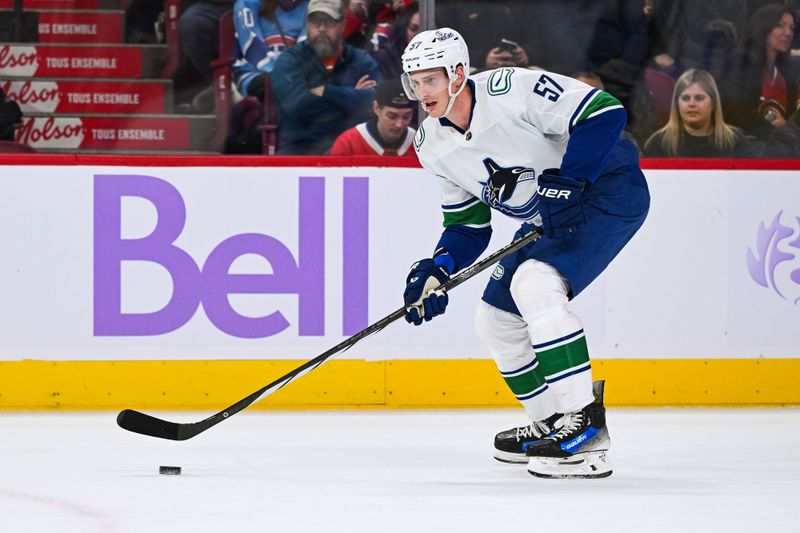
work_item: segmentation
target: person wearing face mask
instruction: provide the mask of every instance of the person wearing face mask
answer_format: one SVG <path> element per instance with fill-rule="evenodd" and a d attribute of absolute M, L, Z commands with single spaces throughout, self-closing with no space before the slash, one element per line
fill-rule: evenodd
<path fill-rule="evenodd" d="M 375 87 L 381 78 L 378 66 L 366 52 L 344 43 L 345 7 L 341 0 L 309 0 L 307 14 L 307 39 L 296 46 L 284 51 L 278 58 L 271 76 L 271 83 L 278 109 L 278 154 L 321 155 L 328 151 L 338 135 L 368 118 L 375 95 Z"/>
<path fill-rule="evenodd" d="M 757 10 L 751 18 L 746 39 L 742 48 L 728 63 L 719 84 L 723 105 L 730 123 L 741 128 L 748 134 L 766 140 L 776 127 L 782 126 L 788 117 L 796 111 L 798 102 L 798 70 L 791 62 L 791 45 L 795 31 L 794 17 L 784 4 L 767 4 Z"/>
<path fill-rule="evenodd" d="M 706 71 L 698 69 L 690 69 L 681 76 L 676 83 L 673 93 L 669 120 L 666 125 L 654 133 L 646 142 L 644 148 L 644 155 L 651 157 L 754 157 L 758 155 L 741 130 L 726 124 L 717 87 L 712 76 Z"/>

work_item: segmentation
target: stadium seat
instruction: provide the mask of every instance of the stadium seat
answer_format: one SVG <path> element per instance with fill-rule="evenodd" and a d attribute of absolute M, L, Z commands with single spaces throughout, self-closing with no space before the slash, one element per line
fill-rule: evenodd
<path fill-rule="evenodd" d="M 167 56 L 166 61 L 161 70 L 160 75 L 163 78 L 170 78 L 177 68 L 181 55 L 177 26 L 182 10 L 182 0 L 164 0 L 164 11 L 165 17 L 164 30 L 167 47 Z"/>
<path fill-rule="evenodd" d="M 231 84 L 232 80 L 233 50 L 235 35 L 235 29 L 233 23 L 233 11 L 228 11 L 221 16 L 219 23 L 219 58 L 211 63 L 212 75 L 212 82 L 215 98 L 215 105 L 217 117 L 217 125 L 215 133 L 211 139 L 209 148 L 213 150 L 221 150 L 227 138 L 230 119 L 232 93 Z"/>
<path fill-rule="evenodd" d="M 648 91 L 653 99 L 653 111 L 657 117 L 660 124 L 664 124 L 669 120 L 672 96 L 675 84 L 675 80 L 666 73 L 653 69 L 647 68 L 645 71 L 645 81 Z"/>
<path fill-rule="evenodd" d="M 217 128 L 211 142 L 210 149 L 219 150 L 223 147 L 228 137 L 231 118 L 231 107 L 233 103 L 233 94 L 232 85 L 234 57 L 235 29 L 233 21 L 233 11 L 228 11 L 220 18 L 219 33 L 219 58 L 211 63 L 213 88 L 217 113 Z M 277 110 L 271 86 L 269 74 L 265 74 L 265 84 L 264 111 L 265 123 L 258 127 L 262 138 L 262 154 L 274 155 L 277 145 Z"/>

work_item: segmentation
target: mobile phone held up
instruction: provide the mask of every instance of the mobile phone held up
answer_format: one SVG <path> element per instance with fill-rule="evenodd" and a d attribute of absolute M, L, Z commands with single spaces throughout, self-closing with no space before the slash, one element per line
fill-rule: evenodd
<path fill-rule="evenodd" d="M 508 52 L 513 53 L 519 46 L 516 42 L 503 38 L 497 46 L 498 49 L 503 52 Z"/>

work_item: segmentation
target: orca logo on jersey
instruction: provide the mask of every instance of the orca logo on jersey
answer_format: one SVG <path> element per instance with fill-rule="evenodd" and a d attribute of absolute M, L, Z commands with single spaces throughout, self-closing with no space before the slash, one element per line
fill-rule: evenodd
<path fill-rule="evenodd" d="M 487 188 L 488 203 L 493 206 L 508 201 L 512 196 L 517 186 L 517 182 L 534 178 L 535 174 L 534 170 L 530 168 L 518 166 L 514 167 L 502 167 L 490 158 L 486 157 L 483 161 L 489 176 L 486 186 Z"/>
<path fill-rule="evenodd" d="M 548 198 L 568 200 L 570 196 L 572 191 L 568 190 L 563 190 L 559 189 L 538 187 L 536 192 L 541 196 Z"/>

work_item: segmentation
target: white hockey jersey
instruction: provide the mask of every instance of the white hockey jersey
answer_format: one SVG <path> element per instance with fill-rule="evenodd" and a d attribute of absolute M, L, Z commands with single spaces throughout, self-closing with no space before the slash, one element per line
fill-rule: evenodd
<path fill-rule="evenodd" d="M 469 81 L 473 96 L 472 116 L 467 131 L 462 131 L 447 120 L 428 117 L 419 128 L 414 142 L 421 164 L 440 178 L 445 226 L 459 225 L 475 228 L 487 227 L 490 223 L 490 207 L 518 220 L 539 223 L 536 190 L 537 176 L 545 169 L 560 168 L 573 130 L 575 126 L 609 111 L 623 108 L 615 98 L 574 79 L 553 73 L 515 68 L 501 68 L 474 75 Z M 494 172 L 504 173 L 507 184 L 503 189 L 498 186 L 503 180 L 488 180 Z"/>

